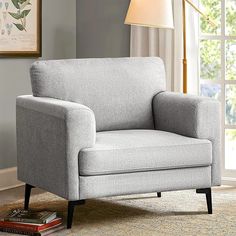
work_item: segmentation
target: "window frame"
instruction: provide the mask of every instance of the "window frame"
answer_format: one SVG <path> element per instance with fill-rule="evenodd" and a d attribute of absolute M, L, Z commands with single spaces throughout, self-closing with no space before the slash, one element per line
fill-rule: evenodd
<path fill-rule="evenodd" d="M 230 36 L 226 35 L 226 1 L 228 0 L 220 0 L 221 2 L 221 31 L 220 35 L 211 35 L 203 34 L 201 33 L 200 24 L 200 16 L 199 19 L 199 46 L 202 39 L 203 40 L 219 40 L 221 44 L 221 79 L 211 80 L 205 80 L 200 78 L 200 46 L 199 49 L 199 64 L 198 69 L 199 67 L 198 81 L 199 93 L 200 95 L 201 88 L 201 84 L 219 84 L 221 87 L 221 91 L 220 98 L 222 115 L 221 119 L 222 123 L 221 122 L 222 128 L 221 132 L 222 138 L 222 151 L 221 155 L 222 159 L 222 179 L 228 182 L 232 181 L 232 182 L 236 181 L 236 169 L 226 169 L 225 166 L 225 157 L 226 159 L 225 152 L 225 134 L 226 130 L 235 129 L 236 131 L 236 124 L 234 125 L 227 125 L 225 121 L 226 113 L 225 115 L 226 109 L 226 86 L 228 85 L 232 85 L 232 84 L 236 86 L 236 79 L 234 80 L 226 80 L 226 44 L 227 40 L 236 40 L 236 35 L 234 36 Z"/>

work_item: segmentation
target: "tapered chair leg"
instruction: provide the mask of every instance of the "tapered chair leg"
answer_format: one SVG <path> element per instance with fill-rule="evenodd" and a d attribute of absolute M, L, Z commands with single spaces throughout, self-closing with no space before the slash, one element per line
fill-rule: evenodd
<path fill-rule="evenodd" d="M 212 214 L 213 213 L 212 206 L 212 199 L 211 188 L 207 188 L 203 189 L 198 189 L 197 188 L 196 193 L 205 194 L 206 194 L 206 198 L 208 211 L 208 214 Z"/>
<path fill-rule="evenodd" d="M 29 209 L 29 204 L 31 192 L 31 189 L 35 187 L 28 184 L 26 184 L 25 187 L 25 196 L 24 209 L 27 210 Z"/>
<path fill-rule="evenodd" d="M 158 192 L 157 195 L 158 198 L 161 198 L 161 192 Z"/>
<path fill-rule="evenodd" d="M 69 201 L 68 204 L 68 209 L 67 224 L 67 229 L 71 229 L 73 220 L 74 210 L 75 206 L 80 205 L 81 205 L 85 204 L 85 200 L 80 200 L 76 201 Z"/>

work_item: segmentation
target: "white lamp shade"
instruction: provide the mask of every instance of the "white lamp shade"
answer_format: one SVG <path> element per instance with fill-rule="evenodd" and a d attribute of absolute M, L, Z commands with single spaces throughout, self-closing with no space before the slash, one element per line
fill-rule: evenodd
<path fill-rule="evenodd" d="M 174 28 L 173 19 L 172 0 L 131 0 L 127 15 L 125 20 L 125 24 L 142 26 L 160 28 L 168 28 L 172 29 Z"/>

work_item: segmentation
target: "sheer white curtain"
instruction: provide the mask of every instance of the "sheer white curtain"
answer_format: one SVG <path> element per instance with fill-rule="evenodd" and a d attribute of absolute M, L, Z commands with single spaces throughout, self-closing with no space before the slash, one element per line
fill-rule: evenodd
<path fill-rule="evenodd" d="M 164 61 L 166 69 L 167 81 L 167 89 L 170 91 L 182 92 L 182 60 L 183 56 L 182 41 L 182 0 L 174 0 L 173 3 L 174 20 L 175 28 L 174 30 L 149 28 L 136 26 L 132 26 L 131 31 L 131 47 L 130 56 L 160 56 Z M 187 6 L 187 20 L 188 62 L 188 73 L 189 77 L 188 92 L 194 94 L 198 94 L 198 16 L 194 10 Z M 193 0 L 194 3 L 198 4 L 197 0 Z"/>

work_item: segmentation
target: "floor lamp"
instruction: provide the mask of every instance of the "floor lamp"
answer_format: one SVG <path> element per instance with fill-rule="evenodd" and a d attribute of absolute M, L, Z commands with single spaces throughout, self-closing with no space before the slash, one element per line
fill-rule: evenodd
<path fill-rule="evenodd" d="M 131 0 L 127 15 L 125 20 L 125 24 L 143 26 L 148 27 L 163 28 L 172 29 L 174 28 L 173 19 L 172 4 L 172 0 L 148 0 L 150 1 L 142 0 Z M 200 10 L 189 0 L 182 0 L 183 16 L 183 92 L 187 94 L 187 82 L 188 84 L 187 75 L 187 51 L 186 44 L 187 46 L 186 31 L 186 2 L 205 18 L 208 22 L 214 26 L 217 26 L 209 18 L 209 17 Z"/>

